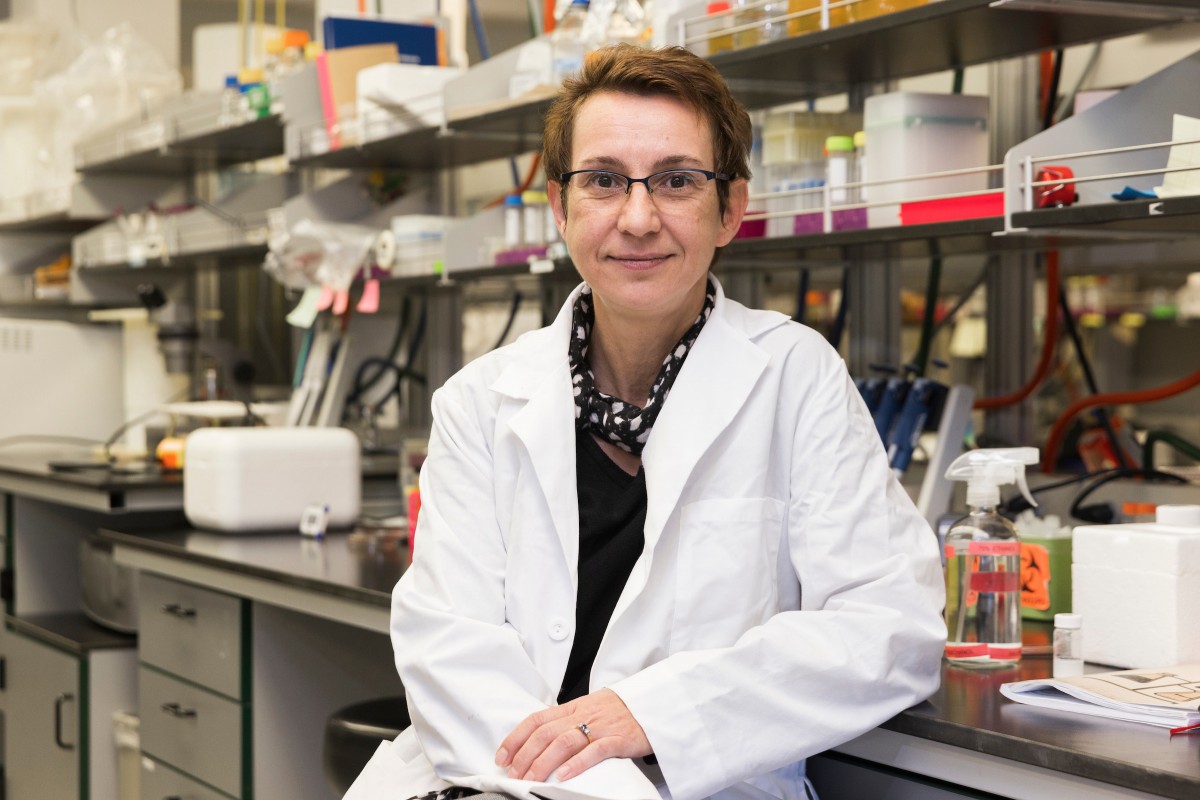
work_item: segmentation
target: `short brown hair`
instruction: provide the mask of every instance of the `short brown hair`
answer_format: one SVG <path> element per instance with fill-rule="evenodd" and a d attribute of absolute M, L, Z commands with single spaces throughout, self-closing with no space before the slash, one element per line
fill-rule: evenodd
<path fill-rule="evenodd" d="M 625 43 L 597 50 L 588 55 L 580 73 L 564 80 L 562 90 L 546 114 L 542 161 L 549 181 L 558 182 L 561 175 L 571 169 L 574 122 L 581 106 L 593 95 L 605 92 L 625 93 L 642 96 L 664 96 L 676 98 L 693 108 L 709 122 L 714 149 L 715 170 L 736 178 L 748 179 L 751 175 L 748 162 L 752 139 L 751 120 L 742 104 L 733 97 L 721 75 L 710 62 L 679 46 L 648 50 Z M 729 192 L 729 183 L 720 180 L 717 184 L 720 212 L 724 214 Z"/>

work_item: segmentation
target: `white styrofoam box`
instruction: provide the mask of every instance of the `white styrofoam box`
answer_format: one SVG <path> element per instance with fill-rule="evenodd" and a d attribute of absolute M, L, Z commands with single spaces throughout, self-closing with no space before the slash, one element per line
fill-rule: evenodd
<path fill-rule="evenodd" d="M 504 206 L 497 206 L 479 212 L 467 218 L 456 219 L 447 227 L 445 235 L 445 271 L 449 273 L 457 270 L 472 269 L 492 265 L 496 252 L 502 245 L 504 238 Z"/>
<path fill-rule="evenodd" d="M 1083 657 L 1088 661 L 1123 668 L 1153 668 L 1200 661 L 1200 629 L 1194 616 L 1200 607 L 1200 514 L 1200 507 L 1188 506 L 1178 520 L 1191 521 L 1188 525 L 1152 523 L 1076 527 L 1073 534 L 1073 611 L 1083 615 Z M 1169 510 L 1158 519 L 1170 519 L 1173 512 Z"/>
<path fill-rule="evenodd" d="M 368 115 L 383 110 L 402 111 L 427 126 L 439 126 L 444 120 L 443 88 L 447 82 L 463 73 L 462 69 L 454 67 L 429 66 L 395 63 L 382 63 L 360 70 L 356 77 L 357 107 L 359 115 Z"/>
<path fill-rule="evenodd" d="M 896 92 L 866 98 L 864 109 L 864 123 L 867 173 L 872 181 L 902 178 L 938 172 L 988 166 L 988 124 L 989 101 L 988 97 L 907 92 Z M 920 199 L 942 194 L 987 190 L 989 174 L 981 172 L 976 174 L 892 183 L 869 187 L 871 201 Z M 899 205 L 892 204 L 868 208 L 868 222 L 871 227 L 899 225 Z"/>
<path fill-rule="evenodd" d="M 344 428 L 230 428 L 199 428 L 187 437 L 184 475 L 184 510 L 189 522 L 199 527 L 228 532 L 297 529 L 306 507 L 323 503 L 329 506 L 329 528 L 348 527 L 358 519 L 361 502 L 360 444 L 356 436 Z"/>
<path fill-rule="evenodd" d="M 394 217 L 390 227 L 395 243 L 395 263 L 391 271 L 396 275 L 434 275 L 436 264 L 445 260 L 445 233 L 454 218 L 437 215 L 421 215 L 414 214 Z"/>
<path fill-rule="evenodd" d="M 525 73 L 533 72 L 540 80 L 544 78 L 543 66 L 548 69 L 551 62 L 551 48 L 547 38 L 543 37 L 528 41 L 473 66 L 457 78 L 447 83 L 444 90 L 446 116 L 450 118 L 472 115 L 493 104 L 510 100 L 514 87 L 527 91 L 526 83 L 520 76 Z"/>

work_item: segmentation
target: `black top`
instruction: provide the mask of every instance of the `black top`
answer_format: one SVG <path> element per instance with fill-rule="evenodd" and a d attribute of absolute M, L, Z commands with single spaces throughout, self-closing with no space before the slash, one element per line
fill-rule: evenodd
<path fill-rule="evenodd" d="M 578 588 L 575 637 L 558 700 L 561 704 L 589 693 L 590 670 L 620 594 L 643 548 L 647 502 L 645 474 L 640 468 L 636 476 L 629 475 L 608 457 L 589 433 L 576 432 L 577 491 L 579 504 L 579 543 Z"/>

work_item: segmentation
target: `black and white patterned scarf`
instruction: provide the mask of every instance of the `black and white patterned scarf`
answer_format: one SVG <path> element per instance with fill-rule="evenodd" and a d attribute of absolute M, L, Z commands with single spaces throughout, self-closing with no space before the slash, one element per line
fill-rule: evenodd
<path fill-rule="evenodd" d="M 594 376 L 587 359 L 590 340 L 595 318 L 591 288 L 585 285 L 574 306 L 572 320 L 572 333 L 569 345 L 569 358 L 576 408 L 576 426 L 578 430 L 592 432 L 627 452 L 640 455 L 676 377 L 691 348 L 715 306 L 716 289 L 710 277 L 703 307 L 695 321 L 664 360 L 644 408 L 603 393 L 595 388 Z"/>

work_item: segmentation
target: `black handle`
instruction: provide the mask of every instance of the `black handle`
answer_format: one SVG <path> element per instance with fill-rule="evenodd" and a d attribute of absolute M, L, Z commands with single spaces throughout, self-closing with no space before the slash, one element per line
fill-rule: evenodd
<path fill-rule="evenodd" d="M 54 732 L 55 742 L 58 747 L 64 750 L 73 751 L 76 745 L 65 743 L 62 739 L 62 708 L 65 703 L 74 701 L 74 695 L 69 693 L 62 693 L 56 697 L 54 705 Z"/>
<path fill-rule="evenodd" d="M 162 711 L 168 713 L 177 718 L 195 718 L 197 715 L 196 710 L 183 708 L 179 703 L 163 703 L 161 706 Z"/>
<path fill-rule="evenodd" d="M 188 608 L 175 603 L 161 605 L 161 612 L 180 618 L 194 618 L 196 615 L 196 610 L 192 608 Z"/>

